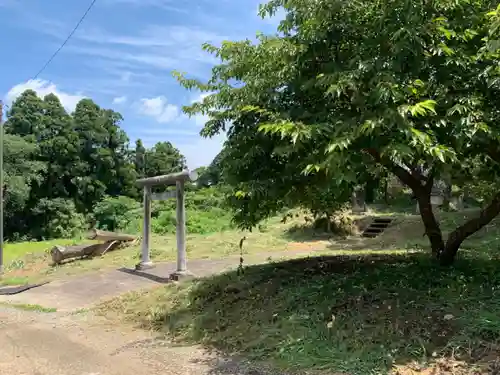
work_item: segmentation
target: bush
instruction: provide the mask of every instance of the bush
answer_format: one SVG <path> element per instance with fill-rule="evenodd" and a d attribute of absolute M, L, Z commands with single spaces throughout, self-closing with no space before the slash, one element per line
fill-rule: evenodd
<path fill-rule="evenodd" d="M 216 207 L 205 211 L 199 210 L 187 209 L 186 214 L 186 222 L 187 232 L 193 234 L 205 234 L 228 230 L 232 228 L 231 221 L 231 217 L 229 211 Z M 152 232 L 158 234 L 162 234 L 175 233 L 176 227 L 176 213 L 174 209 L 169 211 L 162 211 L 157 218 L 152 220 Z"/>
<path fill-rule="evenodd" d="M 224 192 L 216 187 L 212 187 L 186 191 L 186 224 L 188 233 L 204 234 L 231 229 L 231 212 L 224 208 Z M 127 197 L 120 196 L 118 197 L 107 197 L 95 206 L 93 217 L 98 228 L 113 231 L 117 230 L 129 233 L 140 233 L 142 226 L 142 216 L 141 203 Z M 174 198 L 169 200 L 152 203 L 152 232 L 162 235 L 176 232 L 176 202 Z"/>
<path fill-rule="evenodd" d="M 322 216 L 315 219 L 313 223 L 313 228 L 320 231 L 325 232 L 330 232 L 337 235 L 342 236 L 346 236 L 356 234 L 357 228 L 354 221 L 351 217 L 344 213 L 337 213 L 329 218 Z"/>
<path fill-rule="evenodd" d="M 87 229 L 86 220 L 84 215 L 77 212 L 75 204 L 72 200 L 60 198 L 52 199 L 43 198 L 38 202 L 33 211 L 36 228 L 34 231 L 35 237 L 40 239 L 61 238 L 72 238 L 80 234 Z"/>
<path fill-rule="evenodd" d="M 95 206 L 93 215 L 96 222 L 96 226 L 101 229 L 110 231 L 123 230 L 130 227 L 132 223 L 136 223 L 141 216 L 142 215 L 140 207 L 140 203 L 128 197 L 122 196 L 117 197 L 106 197 Z"/>
<path fill-rule="evenodd" d="M 193 234 L 205 234 L 227 230 L 232 228 L 230 211 L 225 208 L 225 197 L 224 190 L 217 186 L 186 191 L 185 201 L 186 209 L 186 222 L 187 232 Z M 175 233 L 176 227 L 176 202 L 174 198 L 169 200 L 160 202 L 154 202 L 152 209 L 152 232 L 158 234 L 162 234 Z"/>

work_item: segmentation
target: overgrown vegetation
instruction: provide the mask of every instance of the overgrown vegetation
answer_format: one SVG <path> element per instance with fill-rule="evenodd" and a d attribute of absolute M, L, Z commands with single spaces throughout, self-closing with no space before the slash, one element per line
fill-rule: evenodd
<path fill-rule="evenodd" d="M 9 241 L 76 237 L 93 225 L 103 229 L 139 232 L 141 223 L 140 201 L 143 196 L 134 184 L 137 178 L 178 172 L 186 167 L 185 157 L 169 142 L 159 142 L 150 149 L 144 147 L 141 140 L 137 140 L 135 150 L 129 148 L 127 135 L 120 128 L 121 115 L 111 110 L 102 109 L 90 99 L 81 100 L 72 114 L 67 113 L 56 96 L 51 94 L 40 99 L 34 91 L 26 90 L 11 105 L 5 125 L 5 184 L 5 236 Z M 212 167 L 201 173 L 200 183 L 188 187 L 188 228 L 191 233 L 209 233 L 230 228 L 227 210 L 222 209 L 222 186 L 217 189 L 208 187 L 217 181 L 217 171 Z M 174 232 L 175 224 L 173 202 L 155 204 L 153 227 L 155 233 L 162 234 Z"/>
<path fill-rule="evenodd" d="M 409 368 L 420 368 L 423 374 L 431 373 L 427 366 L 442 358 L 454 358 L 455 364 L 463 361 L 467 365 L 442 374 L 480 374 L 474 370 L 482 366 L 486 375 L 490 361 L 495 360 L 500 342 L 499 265 L 497 259 L 465 256 L 457 262 L 452 272 L 439 267 L 423 254 L 397 255 L 338 256 L 309 258 L 247 267 L 241 277 L 232 272 L 178 285 L 170 285 L 147 292 L 133 293 L 105 305 L 106 315 L 113 311 L 144 326 L 168 333 L 170 337 L 184 342 L 199 343 L 233 354 L 242 354 L 255 360 L 271 361 L 280 367 L 292 370 L 327 370 L 327 374 L 340 372 L 353 375 L 384 374 L 396 366 L 403 367 L 401 374 L 414 373 Z"/>

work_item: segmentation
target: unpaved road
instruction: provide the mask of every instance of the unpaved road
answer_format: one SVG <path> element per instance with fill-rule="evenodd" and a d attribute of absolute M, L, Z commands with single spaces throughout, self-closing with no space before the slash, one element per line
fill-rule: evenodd
<path fill-rule="evenodd" d="M 45 307 L 57 307 L 57 313 L 28 312 L 0 306 L 0 375 L 192 375 L 258 375 L 273 374 L 251 366 L 247 363 L 210 354 L 199 347 L 183 347 L 175 346 L 142 330 L 136 330 L 87 313 L 75 314 L 79 309 L 93 306 L 101 301 L 128 291 L 151 287 L 163 283 L 163 277 L 170 274 L 175 268 L 175 264 L 159 264 L 156 268 L 146 272 L 123 272 L 124 269 L 83 275 L 67 279 L 57 280 L 49 284 L 12 296 L 0 296 L 0 303 L 39 304 Z M 223 260 L 197 260 L 189 262 L 191 270 L 202 277 L 236 267 L 237 263 L 231 257 Z M 266 263 L 271 254 L 263 254 L 246 259 L 247 264 Z M 310 255 L 310 252 L 291 251 L 280 254 L 273 252 L 271 256 Z"/>
<path fill-rule="evenodd" d="M 198 347 L 182 347 L 174 346 L 143 331 L 114 325 L 91 315 L 81 314 L 66 315 L 55 313 L 48 314 L 22 311 L 0 307 L 0 374 L 17 375 L 179 375 L 259 375 L 265 373 L 238 362 L 211 355 Z"/>

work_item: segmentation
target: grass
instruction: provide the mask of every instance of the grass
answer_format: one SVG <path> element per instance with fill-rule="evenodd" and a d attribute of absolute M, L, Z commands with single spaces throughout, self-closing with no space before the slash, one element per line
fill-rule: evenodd
<path fill-rule="evenodd" d="M 391 213 L 397 225 L 390 227 L 382 237 L 371 239 L 355 236 L 344 238 L 336 238 L 312 231 L 307 227 L 301 217 L 297 217 L 285 224 L 280 222 L 280 218 L 271 219 L 257 230 L 252 233 L 245 233 L 235 230 L 230 230 L 209 234 L 192 234 L 187 236 L 188 259 L 219 259 L 239 255 L 238 241 L 245 235 L 247 239 L 244 244 L 245 256 L 267 253 L 271 254 L 276 253 L 289 253 L 294 257 L 298 253 L 324 251 L 333 251 L 344 254 L 359 253 L 367 250 L 404 250 L 423 249 L 428 246 L 427 239 L 421 235 L 424 233 L 419 216 Z M 56 244 L 69 245 L 83 242 L 76 240 L 54 240 L 42 242 L 28 242 L 6 245 L 6 273 L 0 280 L 1 285 L 20 285 L 32 282 L 44 281 L 89 272 L 101 271 L 108 268 L 132 267 L 140 261 L 140 246 L 123 249 L 108 253 L 104 256 L 91 259 L 82 259 L 54 267 L 50 266 L 48 250 Z M 151 246 L 151 255 L 154 262 L 174 261 L 176 257 L 176 240 L 174 234 L 161 236 L 153 235 Z M 464 248 L 495 248 L 500 231 L 500 227 L 493 223 L 466 241 Z M 472 213 L 444 213 L 441 219 L 445 231 L 462 221 Z M 378 216 L 379 212 L 372 212 L 369 216 Z M 370 219 L 357 217 L 362 222 Z"/>
<path fill-rule="evenodd" d="M 26 311 L 30 311 L 46 313 L 52 313 L 57 311 L 57 309 L 56 308 L 44 307 L 37 304 L 12 303 L 0 301 L 1 306 L 13 308 Z"/>
<path fill-rule="evenodd" d="M 86 272 L 101 271 L 107 268 L 132 267 L 140 261 L 140 247 L 136 246 L 110 252 L 104 256 L 91 259 L 81 259 L 58 266 L 53 267 L 49 265 L 50 261 L 48 250 L 56 244 L 65 245 L 74 244 L 75 240 L 54 240 L 54 241 L 13 244 L 11 249 L 5 250 L 9 255 L 5 274 L 0 283 L 4 285 L 17 285 L 69 276 Z M 240 251 L 238 246 L 241 239 L 245 234 L 244 252 L 248 255 L 288 251 L 309 251 L 312 245 L 294 241 L 283 235 L 294 223 L 283 224 L 276 218 L 263 225 L 260 230 L 249 234 L 235 230 L 231 230 L 209 234 L 192 234 L 187 236 L 187 250 L 189 259 L 219 259 L 239 255 Z M 151 243 L 151 257 L 154 262 L 174 261 L 176 257 L 176 239 L 174 234 L 160 236 L 153 236 Z M 330 242 L 325 240 L 313 244 L 315 250 L 326 249 Z"/>
<path fill-rule="evenodd" d="M 99 307 L 109 317 L 114 312 L 122 318 L 165 333 L 175 340 L 185 343 L 198 343 L 231 354 L 243 355 L 255 361 L 269 361 L 280 368 L 290 370 L 316 369 L 353 374 L 383 374 L 398 365 L 408 367 L 417 362 L 423 365 L 438 358 L 453 356 L 457 360 L 466 362 L 470 371 L 500 348 L 500 264 L 496 260 L 464 257 L 451 269 L 442 269 L 423 254 L 399 255 L 374 254 L 359 256 L 336 256 L 307 258 L 247 267 L 242 277 L 231 272 L 177 285 L 169 285 L 146 292 L 128 294 Z"/>
<path fill-rule="evenodd" d="M 15 261 L 23 258 L 32 254 L 38 254 L 42 253 L 56 245 L 71 245 L 79 243 L 81 241 L 74 239 L 62 239 L 58 240 L 42 241 L 37 242 L 33 241 L 29 242 L 9 243 L 5 243 L 4 254 L 4 262 L 8 265 Z"/>
<path fill-rule="evenodd" d="M 123 319 L 143 327 L 163 332 L 179 343 L 196 343 L 233 355 L 242 355 L 257 362 L 264 361 L 289 371 L 314 370 L 330 373 L 365 374 L 497 374 L 500 369 L 498 355 L 500 348 L 500 259 L 498 250 L 500 227 L 495 221 L 465 242 L 455 265 L 451 268 L 441 268 L 427 255 L 427 243 L 418 217 L 395 215 L 396 224 L 378 239 L 348 238 L 330 242 L 321 256 L 277 261 L 246 267 L 243 275 L 231 272 L 184 283 L 164 286 L 145 292 L 127 294 L 100 306 L 99 310 L 112 319 Z M 442 231 L 448 232 L 473 212 L 441 214 Z"/>

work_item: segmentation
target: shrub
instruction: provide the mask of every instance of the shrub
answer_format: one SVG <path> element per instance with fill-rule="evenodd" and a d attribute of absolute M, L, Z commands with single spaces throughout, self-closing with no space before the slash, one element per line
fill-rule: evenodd
<path fill-rule="evenodd" d="M 43 198 L 38 202 L 33 211 L 36 228 L 34 233 L 36 238 L 44 239 L 57 238 L 70 238 L 81 234 L 87 228 L 85 216 L 77 211 L 74 203 L 72 200 L 60 198 L 52 199 Z"/>
<path fill-rule="evenodd" d="M 357 228 L 355 224 L 353 219 L 345 213 L 341 212 L 335 214 L 329 218 L 325 216 L 321 216 L 314 220 L 313 225 L 314 229 L 319 230 L 325 232 L 330 232 L 340 236 L 344 236 L 356 234 Z"/>
<path fill-rule="evenodd" d="M 140 203 L 128 197 L 122 196 L 116 197 L 106 197 L 95 206 L 93 215 L 96 222 L 96 226 L 101 229 L 112 231 L 118 230 L 122 230 L 126 228 L 130 228 L 131 223 L 136 223 L 141 216 Z"/>
<path fill-rule="evenodd" d="M 227 211 L 216 207 L 205 211 L 199 210 L 187 209 L 186 216 L 186 222 L 187 232 L 193 234 L 205 234 L 227 230 L 232 228 L 230 213 Z M 176 227 L 176 214 L 174 210 L 162 211 L 157 218 L 152 220 L 152 229 L 153 233 L 160 234 L 175 233 Z"/>

